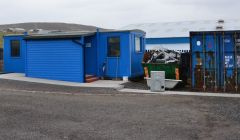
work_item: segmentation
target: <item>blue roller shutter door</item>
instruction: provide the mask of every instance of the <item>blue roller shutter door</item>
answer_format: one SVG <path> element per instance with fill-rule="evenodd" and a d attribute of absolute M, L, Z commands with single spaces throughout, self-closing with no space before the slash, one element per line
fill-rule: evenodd
<path fill-rule="evenodd" d="M 75 43 L 71 40 L 33 40 L 27 42 L 27 47 L 26 76 L 31 77 L 50 79 L 55 80 L 59 80 L 77 82 L 84 82 L 84 76 L 83 49 L 81 45 Z"/>

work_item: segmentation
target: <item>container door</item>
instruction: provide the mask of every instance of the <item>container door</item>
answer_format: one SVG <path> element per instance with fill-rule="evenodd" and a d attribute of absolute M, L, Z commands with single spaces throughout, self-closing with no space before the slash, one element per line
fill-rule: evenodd
<path fill-rule="evenodd" d="M 217 90 L 219 86 L 218 79 L 219 68 L 217 66 L 219 62 L 218 55 L 218 49 L 217 51 L 219 38 L 216 34 L 217 33 L 208 34 L 204 34 L 204 33 L 201 35 L 197 35 L 192 38 L 192 71 L 193 69 L 192 78 L 193 76 L 192 81 L 193 88 L 202 90 L 207 91 L 215 91 Z"/>
<path fill-rule="evenodd" d="M 192 76 L 192 87 L 196 89 L 202 89 L 203 87 L 203 36 L 199 35 L 197 35 L 192 38 L 191 46 L 192 44 L 192 71 L 193 69 Z"/>
<path fill-rule="evenodd" d="M 204 60 L 205 60 L 204 65 L 205 70 L 204 72 L 205 77 L 202 78 L 204 78 L 205 86 L 207 91 L 216 91 L 218 87 L 218 82 L 217 84 L 218 79 L 217 76 L 218 72 L 217 65 L 217 43 L 218 39 L 215 33 L 213 34 L 206 35 L 204 40 L 205 40 L 204 44 L 205 48 L 204 53 L 205 51 L 204 56 L 205 57 Z"/>
<path fill-rule="evenodd" d="M 237 33 L 234 35 L 235 39 L 234 37 L 235 41 L 235 51 L 236 55 L 235 57 L 236 61 L 235 66 L 236 78 L 235 76 L 236 86 L 236 91 L 239 92 L 240 92 L 240 88 L 239 90 L 240 86 L 240 34 L 238 33 L 237 35 Z"/>
<path fill-rule="evenodd" d="M 223 58 L 222 58 L 224 63 L 222 64 L 224 64 L 222 68 L 223 72 L 222 77 L 223 75 L 222 80 L 223 88 L 224 92 L 231 92 L 236 90 L 236 84 L 235 77 L 236 79 L 235 70 L 235 47 L 234 38 L 233 34 L 227 34 L 223 36 L 223 39 L 222 44 L 223 42 L 222 51 L 223 49 L 222 54 Z"/>

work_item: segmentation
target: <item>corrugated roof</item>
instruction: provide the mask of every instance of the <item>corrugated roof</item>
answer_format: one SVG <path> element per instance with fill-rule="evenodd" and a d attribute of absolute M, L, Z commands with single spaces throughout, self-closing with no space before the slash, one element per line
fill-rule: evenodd
<path fill-rule="evenodd" d="M 51 39 L 55 39 L 72 38 L 77 38 L 81 36 L 90 36 L 95 34 L 97 32 L 93 32 L 89 31 L 91 32 L 81 31 L 82 32 L 77 31 L 75 32 L 52 32 L 44 34 L 30 34 L 26 36 L 25 35 L 25 39 Z M 145 32 L 141 30 L 109 30 L 107 31 L 101 31 L 99 32 L 104 33 L 107 32 L 105 33 L 111 32 L 109 33 L 120 32 L 140 32 L 145 34 Z"/>
<path fill-rule="evenodd" d="M 146 32 L 146 37 L 149 38 L 160 38 L 179 37 L 189 37 L 189 32 L 192 31 L 216 31 L 217 24 L 218 25 L 219 25 L 217 20 L 207 20 L 203 21 L 192 21 L 174 22 L 156 23 L 134 24 L 126 26 L 120 29 L 129 30 L 134 29 L 138 29 L 142 30 Z M 236 19 L 238 20 L 225 20 L 224 24 L 222 24 L 224 28 L 223 30 L 240 30 L 240 19 Z"/>
<path fill-rule="evenodd" d="M 55 33 L 39 34 L 32 34 L 25 36 L 25 39 L 54 39 L 59 38 L 57 39 L 72 38 L 77 38 L 83 36 L 89 36 L 95 34 L 95 32 L 53 32 Z"/>

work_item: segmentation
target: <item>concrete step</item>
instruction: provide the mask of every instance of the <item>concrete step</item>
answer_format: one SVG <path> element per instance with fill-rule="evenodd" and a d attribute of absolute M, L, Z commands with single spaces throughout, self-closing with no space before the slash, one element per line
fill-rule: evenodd
<path fill-rule="evenodd" d="M 93 75 L 86 75 L 85 77 L 86 83 L 89 83 L 99 80 L 99 78 Z"/>
<path fill-rule="evenodd" d="M 86 79 L 91 78 L 97 77 L 93 75 L 85 75 L 85 77 Z"/>

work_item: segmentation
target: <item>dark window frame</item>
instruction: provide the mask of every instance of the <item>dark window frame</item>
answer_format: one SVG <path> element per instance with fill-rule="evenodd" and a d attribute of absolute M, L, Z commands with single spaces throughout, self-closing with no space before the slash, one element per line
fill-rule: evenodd
<path fill-rule="evenodd" d="M 110 57 L 120 57 L 121 55 L 121 37 L 119 36 L 111 36 L 107 38 L 107 56 Z M 110 39 L 119 39 L 119 50 L 118 48 L 119 53 L 120 54 L 116 55 L 111 54 L 110 46 L 111 48 L 110 43 Z"/>
<path fill-rule="evenodd" d="M 21 41 L 19 40 L 11 40 L 10 43 L 10 56 L 14 58 L 22 57 L 21 56 Z M 19 43 L 17 44 L 18 45 L 14 44 L 14 42 L 17 43 L 15 42 Z"/>

